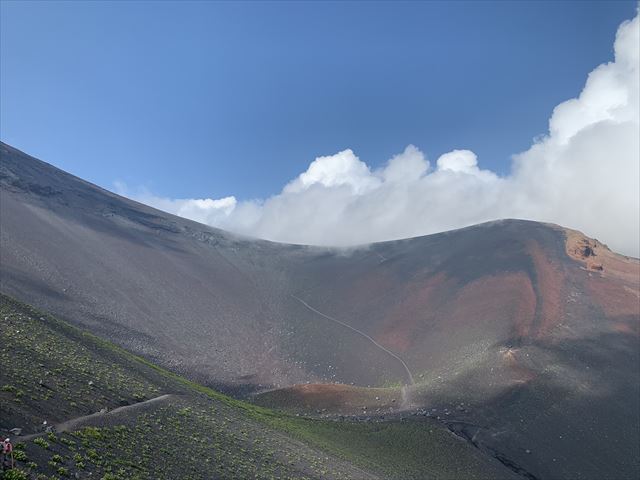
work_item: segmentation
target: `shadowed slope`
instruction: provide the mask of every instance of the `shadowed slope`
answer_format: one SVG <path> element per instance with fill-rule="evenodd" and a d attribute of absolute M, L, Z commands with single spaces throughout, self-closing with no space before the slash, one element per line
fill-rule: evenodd
<path fill-rule="evenodd" d="M 157 367 L 105 341 L 70 326 L 49 315 L 0 295 L 0 386 L 0 434 L 4 439 L 15 426 L 22 432 L 10 435 L 16 448 L 17 467 L 29 476 L 15 475 L 11 478 L 107 478 L 115 480 L 174 479 L 379 479 L 478 479 L 494 478 L 513 480 L 517 478 L 508 469 L 452 436 L 445 428 L 431 421 L 394 422 L 378 425 L 350 422 L 321 421 L 278 413 L 230 398 Z M 42 417 L 57 427 L 55 432 L 42 432 Z"/>

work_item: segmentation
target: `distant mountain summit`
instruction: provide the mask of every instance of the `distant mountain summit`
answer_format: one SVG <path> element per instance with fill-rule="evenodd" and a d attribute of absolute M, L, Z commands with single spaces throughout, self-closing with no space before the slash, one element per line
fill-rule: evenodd
<path fill-rule="evenodd" d="M 435 409 L 435 415 L 459 421 L 451 428 L 484 451 L 510 459 L 530 478 L 631 478 L 640 475 L 640 265 L 638 260 L 615 254 L 598 241 L 559 226 L 519 220 L 503 220 L 434 235 L 369 245 L 347 250 L 282 244 L 246 238 L 180 218 L 113 194 L 4 144 L 0 145 L 0 291 L 55 314 L 177 372 L 237 395 L 270 390 L 271 400 L 289 408 L 322 408 L 335 413 L 357 410 L 397 412 L 403 408 Z M 329 395 L 330 406 L 320 407 Z"/>

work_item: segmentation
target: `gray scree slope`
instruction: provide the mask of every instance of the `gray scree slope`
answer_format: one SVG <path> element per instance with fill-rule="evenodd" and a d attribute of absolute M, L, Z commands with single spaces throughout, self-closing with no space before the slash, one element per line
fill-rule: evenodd
<path fill-rule="evenodd" d="M 235 394 L 308 382 L 340 382 L 361 385 L 407 384 L 412 377 L 411 404 L 452 410 L 459 418 L 458 433 L 486 452 L 510 462 L 513 469 L 532 478 L 638 478 L 640 474 L 640 357 L 638 348 L 640 271 L 637 260 L 617 256 L 600 244 L 578 235 L 579 255 L 571 258 L 567 241 L 573 234 L 557 226 L 513 220 L 494 222 L 442 234 L 370 245 L 350 251 L 281 244 L 245 238 L 174 216 L 115 195 L 1 143 L 0 148 L 0 291 L 53 313 L 193 379 Z M 471 407 L 460 413 L 454 407 L 461 403 Z M 610 258 L 604 267 L 595 261 Z"/>

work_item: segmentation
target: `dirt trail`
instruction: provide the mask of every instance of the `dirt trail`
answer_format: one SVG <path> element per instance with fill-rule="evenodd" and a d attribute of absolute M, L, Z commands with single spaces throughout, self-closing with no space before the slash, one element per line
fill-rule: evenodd
<path fill-rule="evenodd" d="M 406 385 L 411 385 L 415 384 L 412 374 L 404 360 L 398 356 L 398 355 L 384 347 L 377 342 L 371 337 L 365 333 L 343 322 L 325 314 L 314 308 L 304 301 L 295 295 L 291 294 L 290 296 L 298 301 L 308 309 L 319 315 L 344 327 L 349 329 L 365 338 L 387 354 L 391 356 L 400 363 L 406 372 L 409 381 Z M 403 399 L 405 394 L 403 392 Z"/>
<path fill-rule="evenodd" d="M 404 385 L 401 389 L 401 404 L 400 406 L 401 410 L 409 410 L 411 407 L 411 398 L 410 400 L 411 390 L 410 392 L 411 386 L 409 385 Z"/>
<path fill-rule="evenodd" d="M 54 432 L 59 433 L 71 431 L 87 421 L 98 417 L 107 416 L 123 412 L 133 412 L 154 403 L 162 402 L 177 397 L 173 394 L 167 394 L 144 401 L 116 408 L 110 411 L 98 412 L 88 415 L 74 418 L 58 424 L 52 425 Z M 26 441 L 46 434 L 46 432 L 36 433 L 17 437 L 19 441 Z"/>

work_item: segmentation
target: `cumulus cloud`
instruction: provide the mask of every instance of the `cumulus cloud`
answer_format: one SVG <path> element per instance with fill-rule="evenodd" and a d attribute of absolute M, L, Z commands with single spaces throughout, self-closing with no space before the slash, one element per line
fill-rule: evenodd
<path fill-rule="evenodd" d="M 320 185 L 327 188 L 345 186 L 349 186 L 355 194 L 361 194 L 376 187 L 380 184 L 375 177 L 371 175 L 369 167 L 364 163 L 358 160 L 352 150 L 348 149 L 334 155 L 319 157 L 310 164 L 307 170 L 285 187 L 283 192 L 291 194 L 301 192 L 314 185 Z"/>
<path fill-rule="evenodd" d="M 172 199 L 160 197 L 153 194 L 146 189 L 142 188 L 134 192 L 129 191 L 126 185 L 122 182 L 116 182 L 115 187 L 116 192 L 120 194 L 134 199 L 164 211 L 205 224 L 214 225 L 222 221 L 231 215 L 236 208 L 238 203 L 235 197 L 231 196 L 218 199 Z"/>
<path fill-rule="evenodd" d="M 511 173 L 503 178 L 480 167 L 476 155 L 470 150 L 455 150 L 438 157 L 434 169 L 419 148 L 410 145 L 381 168 L 374 171 L 350 149 L 315 159 L 304 172 L 287 184 L 280 193 L 261 201 L 238 201 L 233 197 L 218 199 L 165 199 L 143 191 L 129 196 L 166 211 L 227 230 L 282 242 L 343 246 L 428 234 L 500 218 L 522 218 L 551 222 L 578 229 L 605 242 L 618 251 L 638 257 L 640 237 L 639 50 L 639 22 L 637 16 L 619 27 L 614 45 L 615 61 L 599 66 L 591 72 L 580 95 L 557 106 L 551 115 L 548 134 L 535 140 L 529 150 L 514 156 Z"/>

